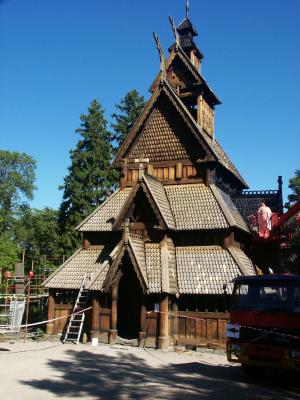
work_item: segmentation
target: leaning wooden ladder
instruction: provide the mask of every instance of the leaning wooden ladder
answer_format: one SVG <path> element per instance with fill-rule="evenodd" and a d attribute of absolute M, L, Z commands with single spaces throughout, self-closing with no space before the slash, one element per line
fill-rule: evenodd
<path fill-rule="evenodd" d="M 80 309 L 84 309 L 86 307 L 88 298 L 89 291 L 85 288 L 87 284 L 91 278 L 91 274 L 86 273 L 83 278 L 81 284 L 76 301 L 74 305 L 63 342 L 64 343 L 67 341 L 79 343 L 80 338 L 85 317 L 85 312 L 79 313 Z"/>

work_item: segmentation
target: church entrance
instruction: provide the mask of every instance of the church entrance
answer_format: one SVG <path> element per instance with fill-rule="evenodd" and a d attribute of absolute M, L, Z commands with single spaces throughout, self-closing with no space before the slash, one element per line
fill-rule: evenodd
<path fill-rule="evenodd" d="M 142 290 L 134 269 L 128 257 L 125 257 L 123 265 L 121 269 L 123 274 L 119 282 L 118 295 L 117 324 L 118 336 L 127 339 L 132 339 L 137 338 L 140 330 L 141 303 L 142 299 Z"/>

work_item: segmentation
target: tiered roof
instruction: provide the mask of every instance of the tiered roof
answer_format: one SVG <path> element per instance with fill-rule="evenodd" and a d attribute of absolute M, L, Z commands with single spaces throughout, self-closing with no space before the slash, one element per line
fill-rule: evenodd
<path fill-rule="evenodd" d="M 163 243 L 145 243 L 142 237 L 130 235 L 127 245 L 124 241 L 119 242 L 112 251 L 103 246 L 92 246 L 88 249 L 80 249 L 46 280 L 45 286 L 49 288 L 78 289 L 85 273 L 92 273 L 92 279 L 87 289 L 104 291 L 113 279 L 123 255 L 127 251 L 133 263 L 135 270 L 143 288 L 146 293 L 159 293 L 163 291 L 172 294 L 223 294 L 223 283 L 227 283 L 237 276 L 242 275 L 255 275 L 255 268 L 252 262 L 242 250 L 232 247 L 225 249 L 219 246 L 175 246 L 170 238 L 167 240 L 166 263 L 162 263 L 163 253 Z"/>
<path fill-rule="evenodd" d="M 181 151 L 187 152 L 180 155 L 180 158 L 197 158 L 197 153 L 199 158 L 203 158 L 203 150 L 213 160 L 217 162 L 236 178 L 245 189 L 249 186 L 247 184 L 216 140 L 210 137 L 201 129 L 187 108 L 178 96 L 172 87 L 166 80 L 162 80 L 160 84 L 155 90 L 152 96 L 146 105 L 143 111 L 120 148 L 113 163 L 114 167 L 121 167 L 123 159 L 128 159 L 132 161 L 137 158 L 137 154 L 141 154 L 149 159 L 149 162 L 176 160 L 178 151 L 178 140 L 181 140 Z M 152 125 L 152 118 L 157 115 L 156 109 L 159 108 L 162 115 L 162 112 L 158 101 L 164 93 L 164 103 L 169 102 L 173 107 L 173 112 L 177 118 L 181 117 L 181 121 L 189 132 L 189 140 L 193 139 L 191 146 L 185 148 L 185 138 L 176 136 L 176 129 L 172 129 L 171 122 L 165 114 L 160 119 L 160 123 L 156 123 L 156 119 Z M 163 150 L 167 155 L 166 159 L 161 160 L 160 147 L 160 143 L 163 143 Z M 151 124 L 151 131 L 147 127 Z M 163 140 L 167 132 L 169 134 Z M 139 152 L 136 152 L 136 148 L 139 148 Z"/>
<path fill-rule="evenodd" d="M 107 232 L 121 229 L 121 221 L 123 221 L 130 206 L 134 200 L 135 195 L 140 187 L 148 193 L 148 200 L 167 228 L 174 231 L 193 230 L 225 229 L 231 227 L 235 227 L 249 233 L 247 225 L 241 216 L 237 208 L 229 196 L 215 185 L 195 184 L 169 185 L 164 185 L 151 176 L 144 174 L 140 182 L 136 182 L 135 187 L 121 189 L 116 192 L 83 221 L 77 228 L 81 232 L 102 231 Z"/>

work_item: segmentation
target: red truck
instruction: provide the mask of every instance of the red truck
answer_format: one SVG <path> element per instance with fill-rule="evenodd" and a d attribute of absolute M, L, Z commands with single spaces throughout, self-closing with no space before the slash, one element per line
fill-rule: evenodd
<path fill-rule="evenodd" d="M 261 368 L 280 368 L 289 370 L 300 371 L 300 276 L 285 274 L 283 275 L 268 275 L 239 277 L 235 279 L 230 308 L 230 319 L 227 325 L 227 357 L 229 361 L 241 363 L 244 370 L 248 373 L 256 373 Z"/>

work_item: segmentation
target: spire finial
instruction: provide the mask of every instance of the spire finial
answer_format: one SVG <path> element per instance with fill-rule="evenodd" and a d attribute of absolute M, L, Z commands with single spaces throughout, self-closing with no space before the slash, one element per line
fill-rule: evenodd
<path fill-rule="evenodd" d="M 186 0 L 186 18 L 190 17 L 189 16 L 189 0 Z"/>
<path fill-rule="evenodd" d="M 159 53 L 160 61 L 161 79 L 166 79 L 166 60 L 164 52 L 161 46 L 159 38 L 157 34 L 155 33 L 153 33 L 153 34 L 157 47 Z"/>
<path fill-rule="evenodd" d="M 176 41 L 176 45 L 179 46 L 179 35 L 176 28 L 174 21 L 174 19 L 170 16 L 169 15 L 169 20 L 171 24 L 171 25 L 174 35 Z"/>

